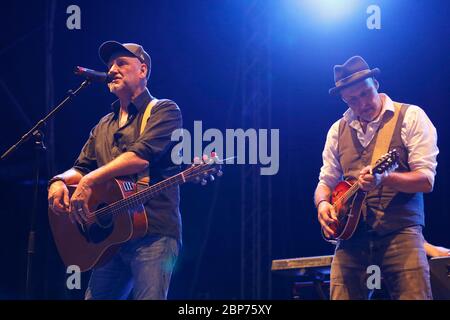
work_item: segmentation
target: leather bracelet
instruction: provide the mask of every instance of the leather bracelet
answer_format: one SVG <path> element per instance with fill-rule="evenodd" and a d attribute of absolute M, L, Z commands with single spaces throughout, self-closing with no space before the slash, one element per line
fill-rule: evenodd
<path fill-rule="evenodd" d="M 47 185 L 47 189 L 48 191 L 50 187 L 54 182 L 58 181 L 62 181 L 64 184 L 65 182 L 64 178 L 63 178 L 59 176 L 54 176 L 56 177 L 51 178 L 48 183 Z"/>
<path fill-rule="evenodd" d="M 329 200 L 327 199 L 321 199 L 321 200 L 317 202 L 316 207 L 317 210 L 321 202 L 325 202 L 323 201 L 329 202 Z"/>

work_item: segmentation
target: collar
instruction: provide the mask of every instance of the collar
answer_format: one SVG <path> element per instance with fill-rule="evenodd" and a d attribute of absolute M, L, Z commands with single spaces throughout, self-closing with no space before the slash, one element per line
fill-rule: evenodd
<path fill-rule="evenodd" d="M 129 106 L 129 112 L 132 113 L 137 113 L 141 111 L 143 109 L 145 109 L 149 102 L 155 98 L 150 94 L 148 88 L 145 88 L 142 93 L 137 96 L 136 98 L 132 100 Z M 114 113 L 117 115 L 120 107 L 120 100 L 118 99 L 112 103 L 111 107 Z"/>
<path fill-rule="evenodd" d="M 382 109 L 378 117 L 368 123 L 376 123 L 380 122 L 383 117 L 383 116 L 386 111 L 394 113 L 395 109 L 393 101 L 391 100 L 387 94 L 381 93 L 379 95 L 381 99 L 382 103 Z M 355 121 L 359 122 L 358 118 L 354 113 L 352 109 L 348 108 L 344 113 L 343 116 L 344 120 L 350 125 Z"/>

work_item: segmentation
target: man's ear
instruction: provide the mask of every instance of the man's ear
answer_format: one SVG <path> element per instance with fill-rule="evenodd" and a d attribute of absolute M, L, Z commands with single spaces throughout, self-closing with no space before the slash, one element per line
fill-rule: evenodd
<path fill-rule="evenodd" d="M 376 89 L 378 90 L 379 88 L 379 82 L 374 78 L 372 78 Z"/>
<path fill-rule="evenodd" d="M 141 72 L 143 72 L 144 76 L 144 78 L 147 78 L 147 75 L 149 71 L 147 65 L 144 63 L 142 63 L 140 69 L 141 67 Z"/>

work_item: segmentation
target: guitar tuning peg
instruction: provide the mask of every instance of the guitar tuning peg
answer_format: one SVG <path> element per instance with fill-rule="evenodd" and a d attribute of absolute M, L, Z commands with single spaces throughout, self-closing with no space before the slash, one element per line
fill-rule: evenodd
<path fill-rule="evenodd" d="M 220 177 L 223 175 L 223 172 L 220 170 L 217 171 L 217 176 Z"/>
<path fill-rule="evenodd" d="M 201 185 L 204 186 L 207 184 L 207 180 L 203 179 L 201 181 Z"/>
<path fill-rule="evenodd" d="M 215 179 L 213 175 L 211 175 L 209 176 L 210 182 L 213 182 Z"/>

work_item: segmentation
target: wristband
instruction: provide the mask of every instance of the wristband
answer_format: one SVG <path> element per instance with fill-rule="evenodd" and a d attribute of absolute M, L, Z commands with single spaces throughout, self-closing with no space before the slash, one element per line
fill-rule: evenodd
<path fill-rule="evenodd" d="M 64 178 L 63 178 L 59 176 L 54 176 L 56 177 L 51 178 L 48 183 L 47 186 L 47 191 L 50 188 L 51 184 L 52 184 L 57 181 L 61 181 L 65 183 L 65 182 Z"/>
<path fill-rule="evenodd" d="M 318 208 L 320 204 L 320 203 L 325 201 L 328 202 L 328 199 L 321 199 L 321 200 L 317 202 L 316 206 L 317 210 Z"/>

